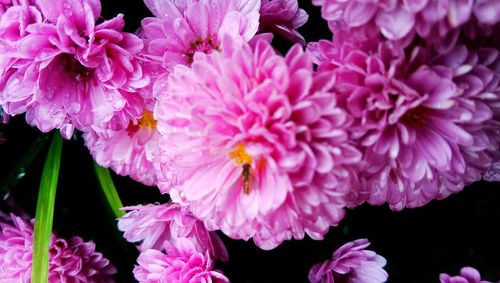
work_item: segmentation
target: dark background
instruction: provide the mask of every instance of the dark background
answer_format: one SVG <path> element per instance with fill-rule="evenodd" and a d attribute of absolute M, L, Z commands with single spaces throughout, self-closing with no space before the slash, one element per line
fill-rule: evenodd
<path fill-rule="evenodd" d="M 397 212 L 390 211 L 387 206 L 376 207 L 364 205 L 349 212 L 339 227 L 333 227 L 323 241 L 314 241 L 308 238 L 301 241 L 288 241 L 272 251 L 259 250 L 252 242 L 236 241 L 221 235 L 229 251 L 230 261 L 226 263 L 217 263 L 217 268 L 221 269 L 232 282 L 307 282 L 307 274 L 311 266 L 330 257 L 333 251 L 346 242 L 360 238 L 368 238 L 372 242 L 371 249 L 384 256 L 388 262 L 386 269 L 389 274 L 389 282 L 419 283 L 424 282 L 439 282 L 438 276 L 441 271 L 456 275 L 462 266 L 475 266 L 482 274 L 484 278 L 492 281 L 500 279 L 500 206 L 500 193 L 498 183 L 480 182 L 465 188 L 463 192 L 453 195 L 442 201 L 434 201 L 425 207 Z M 137 254 L 134 246 L 124 241 L 116 228 L 116 222 L 105 201 L 93 172 L 92 158 L 83 144 L 80 135 L 76 134 L 72 140 L 64 141 L 60 177 L 57 193 L 54 226 L 58 236 L 68 238 L 75 234 L 95 242 L 98 250 L 111 260 L 118 269 L 117 282 L 133 282 L 132 270 Z M 12 209 L 12 202 L 16 203 L 15 212 L 34 216 L 40 176 L 52 133 L 43 135 L 26 124 L 22 115 L 11 119 L 10 124 L 0 126 L 0 130 L 6 139 L 5 143 L 0 145 L 0 194 L 7 199 L 0 203 L 3 210 Z M 167 201 L 168 197 L 160 195 L 156 188 L 143 186 L 127 178 L 112 174 L 123 204 L 130 205 Z M 115 0 L 103 0 L 103 18 L 109 19 L 118 13 L 124 13 L 128 31 L 133 31 L 140 26 L 140 20 L 150 14 L 140 0 L 119 1 Z M 310 20 L 301 30 L 307 41 L 315 41 L 323 38 L 330 39 L 331 35 L 320 15 L 319 8 L 311 6 L 307 1 L 300 1 L 301 7 L 310 13 Z M 35 142 L 44 145 L 30 166 L 23 166 L 20 171 L 12 173 L 16 165 L 30 150 Z M 278 46 L 287 46 L 282 42 L 278 42 Z"/>

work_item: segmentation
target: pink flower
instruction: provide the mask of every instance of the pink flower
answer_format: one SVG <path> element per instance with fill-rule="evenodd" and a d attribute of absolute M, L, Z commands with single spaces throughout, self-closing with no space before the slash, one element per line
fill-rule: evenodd
<path fill-rule="evenodd" d="M 141 34 L 145 43 L 145 49 L 142 55 L 148 72 L 154 78 L 159 80 L 155 83 L 160 86 L 164 84 L 168 74 L 176 64 L 190 65 L 196 52 L 210 53 L 221 49 L 222 39 L 226 36 L 246 42 L 253 38 L 258 29 L 260 0 L 208 0 L 178 1 L 146 0 L 145 3 L 151 11 L 155 17 L 148 17 L 143 20 Z M 152 85 L 144 91 L 147 95 L 151 95 L 154 90 Z"/>
<path fill-rule="evenodd" d="M 307 21 L 308 15 L 305 10 L 299 8 L 297 0 L 262 0 L 260 11 L 260 17 L 259 32 L 271 32 L 279 35 L 290 41 L 299 43 L 305 45 L 305 39 L 298 33 L 297 29 L 304 25 Z"/>
<path fill-rule="evenodd" d="M 68 241 L 53 236 L 51 239 L 49 261 L 49 282 L 113 282 L 112 275 L 117 271 L 101 253 L 95 251 L 95 244 L 92 242 L 85 242 L 79 237 L 73 237 Z M 0 282 L 20 282 L 27 283 L 31 282 L 31 276 L 33 249 L 33 227 L 21 218 L 11 214 L 10 219 L 0 219 Z"/>
<path fill-rule="evenodd" d="M 379 283 L 384 282 L 388 279 L 388 274 L 383 268 L 386 264 L 385 258 L 372 251 L 364 249 L 371 244 L 367 239 L 360 239 L 345 244 L 334 252 L 332 258 L 322 263 L 318 263 L 312 267 L 309 273 L 309 279 L 311 283 L 338 283 L 342 282 L 351 283 Z"/>
<path fill-rule="evenodd" d="M 141 205 L 123 208 L 129 212 L 119 219 L 118 225 L 119 229 L 124 232 L 124 238 L 131 242 L 137 242 L 142 241 L 139 249 L 144 252 L 149 249 L 163 250 L 165 241 L 172 246 L 177 246 L 178 239 L 182 238 L 190 241 L 199 253 L 203 253 L 208 252 L 211 257 L 215 258 L 219 258 L 224 261 L 228 261 L 228 254 L 222 241 L 215 232 L 210 232 L 205 228 L 204 224 L 189 213 L 186 207 L 183 207 L 177 204 L 169 203 L 170 204 L 156 205 L 149 204 L 144 206 Z"/>
<path fill-rule="evenodd" d="M 344 111 L 337 107 L 335 96 L 324 90 L 330 81 L 324 76 L 314 76 L 310 57 L 297 45 L 284 57 L 278 56 L 267 42 L 259 41 L 253 51 L 248 44 L 233 51 L 225 48 L 222 53 L 196 54 L 192 68 L 179 65 L 169 77 L 167 87 L 159 92 L 155 113 L 160 133 L 159 185 L 163 192 L 169 192 L 175 201 L 187 204 L 194 215 L 204 221 L 211 230 L 219 229 L 231 237 L 239 239 L 253 239 L 260 248 L 270 249 L 291 238 L 302 239 L 306 233 L 315 239 L 321 239 L 331 225 L 336 225 L 344 216 L 345 196 L 355 178 L 354 167 L 362 156 L 348 141 L 346 129 L 349 125 L 349 118 Z"/>
<path fill-rule="evenodd" d="M 117 173 L 123 176 L 129 176 L 135 180 L 146 185 L 156 185 L 156 176 L 153 161 L 157 153 L 157 144 L 159 135 L 156 129 L 156 120 L 146 104 L 137 93 L 129 94 L 124 92 L 124 97 L 127 97 L 132 103 L 133 107 L 127 107 L 123 109 L 132 108 L 122 112 L 120 114 L 128 113 L 129 117 L 113 117 L 115 123 L 108 123 L 106 128 L 93 127 L 87 130 L 83 135 L 84 140 L 92 155 L 98 164 L 104 167 L 109 167 Z M 124 127 L 118 124 L 122 121 L 128 121 L 128 125 Z M 109 125 L 114 125 L 113 129 Z M 135 109 L 141 109 L 140 112 Z"/>
<path fill-rule="evenodd" d="M 16 59 L 2 75 L 0 102 L 8 114 L 14 115 L 26 112 L 27 121 L 45 133 L 53 129 L 60 129 L 62 134 L 67 138 L 72 134 L 74 128 L 86 129 L 92 125 L 100 125 L 108 122 L 129 103 L 123 92 L 132 92 L 147 85 L 149 81 L 143 74 L 136 56 L 142 49 L 142 41 L 133 34 L 122 32 L 124 22 L 121 15 L 97 25 L 94 23 L 100 16 L 101 7 L 99 1 L 93 0 L 72 1 L 62 0 L 55 1 L 43 0 L 37 2 L 44 21 L 38 17 L 27 25 L 21 25 L 25 30 L 16 43 L 16 53 L 3 55 Z M 11 25 L 0 25 L 0 33 L 17 32 Z"/>
<path fill-rule="evenodd" d="M 335 82 L 331 91 L 337 93 L 339 102 L 354 118 L 353 124 L 350 128 L 352 139 L 359 142 L 359 147 L 363 150 L 366 167 L 362 175 L 363 187 L 352 199 L 356 203 L 356 196 L 361 203 L 365 196 L 372 205 L 388 202 L 392 209 L 399 210 L 405 207 L 416 207 L 424 205 L 434 198 L 441 199 L 454 192 L 460 191 L 466 184 L 479 180 L 494 160 L 499 148 L 498 120 L 493 117 L 495 101 L 498 97 L 498 75 L 495 67 L 498 50 L 485 49 L 472 52 L 463 46 L 454 46 L 449 54 L 436 57 L 428 50 L 418 46 L 404 53 L 389 42 L 380 43 L 377 51 L 367 52 L 352 47 L 349 42 L 345 48 L 342 43 L 334 44 L 321 42 L 312 46 L 320 72 L 333 78 Z"/>
<path fill-rule="evenodd" d="M 471 267 L 465 267 L 460 270 L 460 275 L 454 276 L 452 277 L 447 274 L 440 274 L 440 282 L 443 283 L 492 283 L 489 281 L 481 280 L 481 277 L 479 272 L 475 269 Z"/>
<path fill-rule="evenodd" d="M 230 281 L 219 271 L 213 269 L 213 262 L 207 252 L 203 253 L 199 252 L 193 245 L 191 241 L 183 238 L 179 238 L 177 247 L 166 246 L 166 254 L 156 250 L 150 249 L 140 254 L 138 261 L 139 265 L 134 268 L 134 277 L 141 283 L 188 283 L 192 282 L 221 283 L 225 283 Z"/>
<path fill-rule="evenodd" d="M 500 69 L 500 51 L 497 47 L 491 48 L 485 47 L 474 50 L 461 45 L 453 48 L 446 54 L 433 58 L 436 64 L 444 65 L 452 70 L 454 74 L 453 80 L 457 86 L 458 93 L 457 104 L 465 110 L 463 123 L 464 127 L 474 138 L 473 146 L 460 148 L 466 162 L 465 177 L 466 184 L 480 180 L 483 175 L 491 174 L 494 167 L 500 160 L 499 150 L 500 146 Z"/>
<path fill-rule="evenodd" d="M 500 7 L 497 1 L 493 1 L 429 0 L 410 1 L 400 0 L 355 0 L 351 1 L 339 0 L 313 0 L 313 4 L 322 7 L 322 16 L 328 21 L 333 32 L 337 23 L 342 23 L 351 28 L 356 28 L 366 25 L 376 27 L 384 37 L 390 40 L 401 40 L 407 37 L 412 37 L 414 33 L 429 41 L 438 41 L 445 38 L 453 40 L 458 36 L 459 28 L 473 19 L 483 25 L 492 26 L 500 21 Z"/>

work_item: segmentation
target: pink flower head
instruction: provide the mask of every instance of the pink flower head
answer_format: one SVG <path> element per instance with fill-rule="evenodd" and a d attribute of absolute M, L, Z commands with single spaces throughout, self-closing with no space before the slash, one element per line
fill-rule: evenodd
<path fill-rule="evenodd" d="M 371 244 L 367 239 L 359 239 L 345 244 L 335 251 L 331 259 L 313 266 L 309 273 L 309 281 L 312 283 L 338 283 L 342 282 L 351 283 L 361 282 L 364 283 L 381 283 L 386 281 L 388 277 L 387 273 L 383 268 L 386 264 L 385 258 L 372 251 L 364 249 Z"/>
<path fill-rule="evenodd" d="M 117 271 L 101 253 L 95 251 L 95 244 L 92 242 L 85 242 L 79 237 L 73 237 L 68 241 L 54 236 L 51 238 L 49 260 L 49 282 L 89 282 L 98 283 L 113 282 L 112 275 Z M 33 227 L 21 218 L 11 214 L 10 219 L 0 219 L 0 282 L 18 282 L 27 283 L 31 282 L 31 276 L 33 249 Z"/>
<path fill-rule="evenodd" d="M 100 125 L 108 122 L 129 103 L 122 92 L 127 91 L 132 92 L 136 89 L 147 85 L 149 80 L 143 75 L 141 67 L 136 57 L 143 45 L 141 40 L 133 34 L 122 32 L 124 21 L 121 15 L 97 25 L 94 22 L 100 17 L 101 3 L 96 0 L 71 1 L 67 0 L 40 0 L 38 8 L 42 12 L 43 20 L 38 17 L 28 25 L 22 25 L 24 33 L 16 42 L 16 53 L 4 55 L 15 60 L 2 75 L 0 87 L 1 92 L 0 101 L 7 113 L 14 115 L 26 112 L 26 120 L 44 132 L 58 128 L 67 139 L 72 133 L 74 128 L 86 129 L 92 125 Z M 17 32 L 8 25 L 0 25 L 0 33 Z"/>
<path fill-rule="evenodd" d="M 196 54 L 191 68 L 178 65 L 169 77 L 167 87 L 159 92 L 155 113 L 160 133 L 159 185 L 163 192 L 169 192 L 175 201 L 188 204 L 192 212 L 212 229 L 220 229 L 231 237 L 239 239 L 253 239 L 260 248 L 269 249 L 292 237 L 302 239 L 306 233 L 315 239 L 321 239 L 331 225 L 335 225 L 343 218 L 346 192 L 353 186 L 354 175 L 353 168 L 360 161 L 361 155 L 348 141 L 346 129 L 349 125 L 349 118 L 344 111 L 337 107 L 335 96 L 324 90 L 328 85 L 328 77 L 315 76 L 310 56 L 297 45 L 283 58 L 265 41 L 258 41 L 254 50 L 248 45 L 224 53 Z"/>
<path fill-rule="evenodd" d="M 466 162 L 465 179 L 466 184 L 480 180 L 483 175 L 486 180 L 495 170 L 495 164 L 500 163 L 500 67 L 500 51 L 496 48 L 485 47 L 474 50 L 462 45 L 457 45 L 446 54 L 434 58 L 435 64 L 443 65 L 451 69 L 454 73 L 453 80 L 457 87 L 458 94 L 457 103 L 463 111 L 463 127 L 474 137 L 473 145 L 460 148 Z"/>
<path fill-rule="evenodd" d="M 460 275 L 452 276 L 454 277 L 447 275 L 449 274 L 440 274 L 439 278 L 441 283 L 492 283 L 489 281 L 481 280 L 481 276 L 479 272 L 474 268 L 470 267 L 465 267 L 460 270 Z"/>
<path fill-rule="evenodd" d="M 320 63 L 319 72 L 334 78 L 335 82 L 331 91 L 336 92 L 340 103 L 355 118 L 350 130 L 353 139 L 359 142 L 360 149 L 364 150 L 364 160 L 367 166 L 362 174 L 363 190 L 358 195 L 367 197 L 370 204 L 381 204 L 387 201 L 392 209 L 399 210 L 405 207 L 419 207 L 436 198 L 441 199 L 462 189 L 464 185 L 478 180 L 493 161 L 498 151 L 498 121 L 493 118 L 495 101 L 498 97 L 498 76 L 495 67 L 498 52 L 488 49 L 471 52 L 462 46 L 457 46 L 447 55 L 434 57 L 430 51 L 418 46 L 405 53 L 388 42 L 380 43 L 377 52 L 365 52 L 358 49 L 319 42 L 315 47 L 316 61 Z"/>
<path fill-rule="evenodd" d="M 201 253 L 196 249 L 191 241 L 184 238 L 179 238 L 176 246 L 169 246 L 167 242 L 166 249 L 167 253 L 165 254 L 157 250 L 151 249 L 145 251 L 141 253 L 137 261 L 139 265 L 135 267 L 133 271 L 136 279 L 141 283 L 188 283 L 192 282 L 221 283 L 226 283 L 230 281 L 219 271 L 213 269 L 213 262 L 208 253 Z"/>
<path fill-rule="evenodd" d="M 214 258 L 219 258 L 224 261 L 228 260 L 228 254 L 222 241 L 215 232 L 209 232 L 201 221 L 197 219 L 188 212 L 187 208 L 176 204 L 170 203 L 162 205 L 154 205 L 150 204 L 143 206 L 142 205 L 123 208 L 129 211 L 127 214 L 120 218 L 118 225 L 119 229 L 124 232 L 124 238 L 131 242 L 137 242 L 141 241 L 140 250 L 143 251 L 150 249 L 162 250 L 166 241 L 172 246 L 176 246 L 178 239 L 183 238 L 192 242 L 197 251 L 203 254 L 207 252 Z"/>
<path fill-rule="evenodd" d="M 134 107 L 129 112 L 128 125 L 124 127 L 120 125 L 115 125 L 114 130 L 108 126 L 114 123 L 109 123 L 107 128 L 102 128 L 94 127 L 86 131 L 83 135 L 84 140 L 92 155 L 98 164 L 104 167 L 109 167 L 118 174 L 124 176 L 129 176 L 135 180 L 146 185 L 156 185 L 156 176 L 153 161 L 157 153 L 157 144 L 159 135 L 156 129 L 156 122 L 150 109 L 137 93 L 130 94 L 124 93 Z M 112 117 L 119 122 L 128 120 Z M 138 106 L 141 112 L 135 110 Z"/>
<path fill-rule="evenodd" d="M 362 26 L 375 26 L 383 36 L 390 40 L 401 40 L 407 37 L 411 37 L 415 33 L 429 41 L 438 41 L 446 38 L 451 39 L 458 35 L 458 28 L 469 22 L 473 18 L 483 25 L 494 25 L 500 21 L 500 6 L 497 1 L 451 0 L 420 0 L 416 1 L 396 0 L 354 0 L 350 1 L 340 0 L 312 0 L 314 4 L 322 7 L 322 15 L 329 23 L 330 28 L 335 32 L 337 24 L 341 23 L 351 28 L 358 28 Z"/>
<path fill-rule="evenodd" d="M 262 0 L 262 4 L 260 10 L 260 17 L 259 32 L 271 32 L 279 35 L 290 41 L 299 43 L 305 45 L 305 39 L 298 33 L 297 29 L 305 24 L 308 19 L 308 15 L 305 10 L 299 8 L 297 0 Z"/>
<path fill-rule="evenodd" d="M 142 22 L 142 33 L 146 45 L 145 56 L 150 62 L 150 70 L 158 76 L 166 70 L 171 71 L 175 65 L 180 64 L 188 65 L 192 63 L 194 54 L 198 52 L 210 53 L 215 50 L 220 50 L 223 37 L 227 35 L 233 38 L 238 38 L 244 41 L 249 41 L 257 31 L 259 20 L 259 14 L 260 0 L 208 0 L 176 1 L 146 0 L 145 3 L 155 16 L 154 18 L 145 18 Z"/>

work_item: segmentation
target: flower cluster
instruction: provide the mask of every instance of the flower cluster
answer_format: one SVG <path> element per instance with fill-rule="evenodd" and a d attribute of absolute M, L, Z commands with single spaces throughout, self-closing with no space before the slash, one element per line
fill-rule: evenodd
<path fill-rule="evenodd" d="M 253 237 L 256 244 L 266 249 L 273 248 L 284 240 L 292 237 L 301 239 L 306 231 L 314 239 L 320 239 L 330 225 L 336 225 L 344 215 L 345 197 L 355 178 L 353 168 L 361 158 L 360 152 L 349 144 L 346 131 L 350 121 L 345 112 L 336 105 L 336 97 L 325 89 L 321 77 L 313 75 L 313 66 L 309 55 L 296 45 L 284 58 L 275 53 L 268 43 L 260 40 L 252 50 L 249 46 L 242 46 L 231 54 L 217 53 L 208 55 L 196 54 L 193 68 L 179 67 L 169 76 L 168 85 L 164 92 L 158 93 L 158 102 L 156 108 L 158 127 L 163 139 L 161 161 L 167 164 L 166 173 L 157 175 L 165 185 L 159 187 L 169 193 L 177 201 L 189 204 L 192 212 L 214 229 L 219 229 L 233 238 L 246 239 Z"/>
<path fill-rule="evenodd" d="M 78 129 L 97 163 L 170 195 L 173 204 L 130 207 L 118 224 L 129 242 L 142 242 L 135 277 L 142 282 L 224 282 L 229 280 L 213 268 L 213 259 L 227 259 L 227 252 L 214 231 L 219 230 L 233 239 L 253 240 L 261 249 L 273 249 L 286 240 L 308 237 L 319 240 L 343 219 L 347 209 L 366 202 L 372 205 L 388 204 L 392 210 L 422 206 L 435 199 L 443 199 L 478 180 L 500 180 L 500 48 L 497 43 L 500 29 L 500 8 L 498 1 L 422 0 L 315 0 L 334 37 L 310 43 L 297 31 L 309 19 L 296 0 L 143 0 L 153 16 L 144 18 L 135 34 L 124 32 L 123 14 L 109 20 L 101 20 L 101 3 L 97 0 L 0 0 L 0 104 L 7 115 L 25 114 L 27 122 L 45 132 L 56 129 L 67 139 Z M 362 282 L 383 282 L 386 278 L 383 258 L 365 249 L 368 240 L 359 240 L 342 247 L 330 262 L 313 267 L 309 279 L 314 282 L 331 282 L 353 276 Z M 295 44 L 286 52 L 280 53 L 272 43 L 276 35 Z"/>
<path fill-rule="evenodd" d="M 92 242 L 85 242 L 79 237 L 73 237 L 68 240 L 52 236 L 50 244 L 48 280 L 51 282 L 88 282 L 99 283 L 114 282 L 112 275 L 117 271 L 101 253 L 95 251 L 95 244 Z M 31 278 L 33 250 L 33 226 L 18 216 L 12 215 L 8 216 L 4 215 L 0 215 L 0 282 L 19 282 L 26 283 L 31 282 Z"/>
<path fill-rule="evenodd" d="M 118 225 L 119 229 L 124 231 L 124 237 L 131 242 L 142 242 L 139 247 L 141 253 L 138 259 L 138 265 L 134 270 L 134 275 L 139 282 L 151 283 L 158 282 L 230 282 L 220 271 L 213 270 L 213 259 L 228 260 L 227 252 L 220 238 L 213 232 L 209 232 L 201 221 L 190 215 L 186 208 L 179 205 L 170 203 L 163 205 L 153 205 L 126 207 L 129 212 L 120 219 Z"/>
<path fill-rule="evenodd" d="M 495 46 L 473 46 L 463 42 L 455 42 L 444 52 L 432 45 L 421 43 L 425 37 L 411 40 L 408 47 L 402 49 L 397 41 L 390 37 L 369 44 L 362 41 L 372 27 L 359 26 L 351 30 L 346 27 L 346 19 L 341 22 L 333 21 L 341 27 L 333 42 L 324 40 L 309 44 L 309 49 L 318 65 L 318 72 L 327 74 L 335 80 L 331 89 L 354 120 L 350 129 L 351 139 L 363 153 L 365 169 L 361 175 L 361 188 L 354 202 L 366 201 L 375 205 L 387 202 L 394 210 L 425 205 L 432 199 L 441 199 L 462 189 L 465 185 L 479 180 L 498 160 L 498 125 L 499 73 L 498 66 L 500 62 L 499 49 Z M 327 10 L 334 1 L 325 1 L 323 8 Z M 369 11 L 368 6 L 362 9 L 358 13 Z"/>

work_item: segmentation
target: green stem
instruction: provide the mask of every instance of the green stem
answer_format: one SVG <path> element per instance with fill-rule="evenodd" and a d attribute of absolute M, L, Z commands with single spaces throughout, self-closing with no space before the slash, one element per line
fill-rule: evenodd
<path fill-rule="evenodd" d="M 109 170 L 100 166 L 94 162 L 94 168 L 99 182 L 103 192 L 105 195 L 107 201 L 115 216 L 115 217 L 119 218 L 121 217 L 126 213 L 119 209 L 123 207 L 123 205 L 120 199 L 117 191 L 110 174 Z"/>
<path fill-rule="evenodd" d="M 32 283 L 44 283 L 48 282 L 49 257 L 50 240 L 51 238 L 54 212 L 55 200 L 57 186 L 61 159 L 62 147 L 62 137 L 57 131 L 54 136 L 45 162 L 41 179 L 37 202 L 34 232 L 34 249 L 32 263 Z"/>

